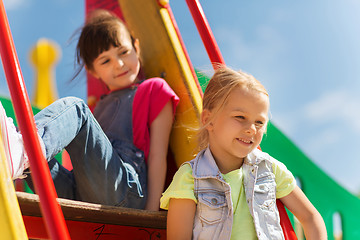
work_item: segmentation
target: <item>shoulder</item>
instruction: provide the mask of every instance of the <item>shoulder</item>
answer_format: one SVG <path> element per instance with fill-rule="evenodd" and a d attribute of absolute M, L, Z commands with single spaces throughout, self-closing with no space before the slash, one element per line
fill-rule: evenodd
<path fill-rule="evenodd" d="M 183 190 L 185 189 L 193 191 L 194 187 L 194 179 L 192 175 L 192 169 L 190 165 L 188 164 L 184 164 L 182 165 L 181 165 L 173 177 L 172 183 L 170 184 L 169 188 L 173 190 L 174 191 L 180 191 L 180 189 Z"/>
<path fill-rule="evenodd" d="M 167 82 L 164 79 L 160 78 L 150 78 L 145 80 L 139 84 L 139 88 L 147 88 L 156 89 L 169 88 L 171 89 Z"/>
<path fill-rule="evenodd" d="M 248 158 L 249 156 L 250 161 L 255 161 L 258 163 L 264 161 L 273 165 L 281 165 L 286 168 L 285 165 L 278 160 L 271 156 L 269 154 L 258 149 L 254 149 L 249 155 Z"/>
<path fill-rule="evenodd" d="M 248 155 L 248 157 L 247 161 L 251 163 L 251 164 L 255 164 L 259 166 L 260 167 L 267 169 L 275 174 L 276 177 L 286 175 L 291 175 L 291 173 L 283 163 L 271 156 L 269 154 L 258 149 L 256 149 Z"/>
<path fill-rule="evenodd" d="M 158 99 L 165 99 L 166 101 L 172 97 L 173 101 L 177 103 L 179 100 L 178 96 L 176 94 L 173 90 L 164 79 L 160 78 L 151 78 L 146 80 L 145 80 L 138 86 L 137 95 L 142 95 L 147 96 L 151 98 Z"/>
<path fill-rule="evenodd" d="M 257 150 L 258 151 L 258 155 L 262 157 L 261 158 L 271 164 L 274 170 L 274 172 L 279 171 L 288 171 L 288 170 L 285 164 L 271 156 L 268 153 Z"/>
<path fill-rule="evenodd" d="M 181 176 L 185 175 L 189 175 L 192 176 L 192 168 L 190 164 L 190 162 L 186 162 L 182 164 L 177 171 L 177 174 Z"/>
<path fill-rule="evenodd" d="M 267 153 L 262 151 L 257 148 L 248 154 L 245 160 L 247 164 L 252 165 L 258 165 L 262 163 L 270 164 L 273 162 L 274 158 L 273 158 Z"/>

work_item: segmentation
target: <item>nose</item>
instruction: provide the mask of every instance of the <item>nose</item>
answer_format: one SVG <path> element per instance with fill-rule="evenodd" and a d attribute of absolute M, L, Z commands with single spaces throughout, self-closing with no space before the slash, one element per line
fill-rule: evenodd
<path fill-rule="evenodd" d="M 124 66 L 124 63 L 122 59 L 120 58 L 118 58 L 116 62 L 116 67 L 119 67 L 120 68 Z"/>
<path fill-rule="evenodd" d="M 249 123 L 246 128 L 245 131 L 247 134 L 252 135 L 256 133 L 256 128 L 255 124 L 251 123 Z"/>

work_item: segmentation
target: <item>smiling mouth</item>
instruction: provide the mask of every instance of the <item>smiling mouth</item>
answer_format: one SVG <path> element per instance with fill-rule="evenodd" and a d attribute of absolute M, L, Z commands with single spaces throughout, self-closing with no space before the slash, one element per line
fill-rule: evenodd
<path fill-rule="evenodd" d="M 116 78 L 121 77 L 127 74 L 129 71 L 126 71 L 116 76 Z"/>
<path fill-rule="evenodd" d="M 237 138 L 237 140 L 246 144 L 252 144 L 253 142 L 253 141 L 245 139 L 239 138 Z"/>

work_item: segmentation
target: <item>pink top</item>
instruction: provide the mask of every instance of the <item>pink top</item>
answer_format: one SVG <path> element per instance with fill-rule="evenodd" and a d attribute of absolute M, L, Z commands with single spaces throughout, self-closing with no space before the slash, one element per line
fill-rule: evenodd
<path fill-rule="evenodd" d="M 164 79 L 158 78 L 152 78 L 146 80 L 139 85 L 133 100 L 132 123 L 133 123 L 133 137 L 134 145 L 144 152 L 146 162 L 148 157 L 150 148 L 150 127 L 152 123 L 156 118 L 168 101 L 171 100 L 172 102 L 174 114 L 175 114 L 176 107 L 179 101 L 178 97 L 175 93 L 170 87 Z"/>

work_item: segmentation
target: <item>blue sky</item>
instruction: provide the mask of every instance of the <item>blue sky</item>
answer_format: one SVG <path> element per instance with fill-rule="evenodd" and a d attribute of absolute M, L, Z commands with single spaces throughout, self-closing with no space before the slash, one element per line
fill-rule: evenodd
<path fill-rule="evenodd" d="M 360 21 L 360 2 L 356 0 L 287 1 L 283 0 L 271 1 L 264 0 L 250 1 L 229 0 L 225 1 L 208 1 L 202 0 L 202 4 L 225 60 L 229 66 L 251 73 L 265 85 L 270 95 L 272 121 L 323 170 L 352 193 L 360 192 L 360 179 L 357 174 L 360 169 L 360 158 L 357 154 L 360 135 L 360 92 L 360 29 L 357 25 Z M 60 97 L 71 95 L 86 98 L 85 78 L 80 78 L 74 83 L 68 83 L 74 73 L 74 54 L 75 42 L 69 43 L 69 39 L 76 29 L 80 27 L 84 18 L 84 2 L 67 0 L 49 1 L 21 0 L 6 0 L 4 1 L 28 92 L 32 95 L 34 72 L 28 59 L 30 49 L 40 37 L 45 37 L 56 41 L 62 49 L 62 57 L 57 66 L 56 75 L 57 87 Z M 170 1 L 173 11 L 194 66 L 201 70 L 210 70 L 211 66 L 186 5 L 185 0 Z M 0 96 L 9 95 L 2 69 L 0 69 Z"/>

